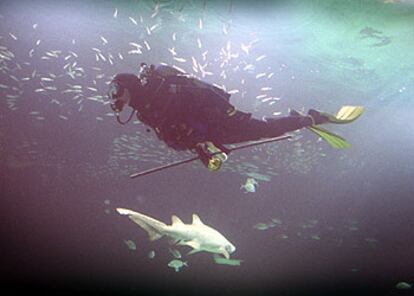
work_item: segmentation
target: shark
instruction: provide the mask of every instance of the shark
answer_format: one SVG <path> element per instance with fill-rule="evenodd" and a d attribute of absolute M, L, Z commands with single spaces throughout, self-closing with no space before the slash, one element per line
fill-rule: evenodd
<path fill-rule="evenodd" d="M 192 214 L 192 224 L 184 224 L 181 219 L 174 215 L 171 216 L 172 224 L 168 225 L 155 219 L 140 213 L 124 208 L 116 208 L 118 214 L 126 216 L 142 228 L 148 233 L 150 241 L 154 241 L 159 239 L 164 236 L 168 238 L 175 244 L 188 246 L 193 249 L 187 254 L 192 254 L 203 251 L 222 255 L 227 259 L 229 259 L 231 254 L 236 250 L 236 247 L 224 237 L 221 233 L 209 226 L 203 223 L 197 214 Z"/>

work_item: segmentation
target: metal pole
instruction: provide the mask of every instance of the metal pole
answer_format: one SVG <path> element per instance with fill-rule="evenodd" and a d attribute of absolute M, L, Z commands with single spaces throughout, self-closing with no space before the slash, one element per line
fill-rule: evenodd
<path fill-rule="evenodd" d="M 200 158 L 199 156 L 196 156 L 191 158 L 179 161 L 174 162 L 167 165 L 157 167 L 147 170 L 140 172 L 135 173 L 130 175 L 131 180 L 132 179 L 143 176 L 160 171 L 187 163 L 191 162 Z M 258 141 L 251 143 L 245 144 L 231 148 L 228 149 L 230 152 L 242 149 L 259 145 L 274 142 L 292 138 L 292 136 L 289 135 Z M 212 153 L 211 156 L 222 153 L 222 151 L 218 152 Z"/>

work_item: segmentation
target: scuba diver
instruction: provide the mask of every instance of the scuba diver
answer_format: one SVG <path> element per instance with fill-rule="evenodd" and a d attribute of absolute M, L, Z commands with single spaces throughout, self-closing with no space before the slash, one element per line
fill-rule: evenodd
<path fill-rule="evenodd" d="M 337 117 L 310 108 L 306 115 L 291 109 L 289 116 L 278 118 L 268 118 L 264 120 L 253 118 L 251 113 L 239 111 L 229 102 L 230 94 L 219 88 L 189 76 L 169 66 L 163 65 L 155 66 L 142 63 L 139 75 L 128 73 L 117 74 L 110 83 L 108 94 L 112 110 L 116 113 L 118 122 L 123 125 L 130 121 L 135 112 L 140 121 L 154 130 L 158 138 L 163 141 L 170 147 L 178 151 L 188 150 L 197 153 L 204 165 L 211 171 L 215 171 L 219 169 L 230 151 L 224 145 L 277 137 L 289 132 L 307 127 L 321 136 L 326 135 L 326 131 L 316 126 L 329 122 L 340 123 L 354 121 L 362 112 L 362 106 L 359 113 L 348 109 L 347 113 L 353 113 L 351 121 L 347 115 L 344 121 Z M 120 120 L 120 113 L 125 106 L 130 106 L 132 110 L 128 120 L 124 122 Z M 329 133 L 335 138 L 335 134 Z"/>

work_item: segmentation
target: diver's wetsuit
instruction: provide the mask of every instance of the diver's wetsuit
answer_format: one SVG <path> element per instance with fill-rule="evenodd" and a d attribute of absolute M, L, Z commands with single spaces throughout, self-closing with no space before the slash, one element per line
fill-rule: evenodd
<path fill-rule="evenodd" d="M 312 120 L 309 116 L 293 115 L 277 119 L 273 118 L 265 121 L 252 118 L 250 113 L 239 112 L 229 102 L 230 95 L 222 90 L 211 85 L 206 84 L 195 79 L 182 76 L 170 76 L 161 78 L 155 76 L 150 78 L 138 97 L 132 96 L 130 106 L 137 110 L 139 120 L 153 128 L 161 140 L 176 150 L 183 150 L 192 149 L 199 143 L 210 141 L 217 145 L 238 143 L 280 136 L 288 132 L 312 125 Z"/>
<path fill-rule="evenodd" d="M 310 117 L 304 116 L 291 115 L 280 118 L 272 118 L 265 120 L 260 120 L 253 118 L 252 119 L 250 114 L 237 111 L 236 114 L 229 118 L 224 118 L 221 124 L 213 129 L 217 129 L 211 133 L 210 138 L 213 143 L 230 144 L 239 143 L 241 142 L 259 140 L 265 138 L 277 137 L 289 132 L 300 129 L 304 127 L 312 125 L 312 120 Z"/>

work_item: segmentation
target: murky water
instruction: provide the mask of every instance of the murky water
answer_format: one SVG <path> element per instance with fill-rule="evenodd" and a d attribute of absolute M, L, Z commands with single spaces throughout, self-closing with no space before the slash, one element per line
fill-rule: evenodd
<path fill-rule="evenodd" d="M 257 3 L 233 1 L 3 1 L 0 5 L 0 159 L 5 264 L 1 266 L 11 287 L 45 290 L 136 293 L 144 289 L 174 294 L 211 292 L 216 294 L 281 292 L 286 294 L 341 293 L 341 286 L 353 293 L 375 292 L 402 295 L 413 291 L 398 282 L 414 283 L 412 213 L 414 209 L 413 194 L 414 125 L 412 120 L 414 88 L 414 4 L 409 1 L 355 1 L 267 1 Z M 328 129 L 346 138 L 353 145 L 350 149 L 336 150 L 307 130 L 296 131 L 292 140 L 262 145 L 232 153 L 219 172 L 212 173 L 196 162 L 133 180 L 128 179 L 129 174 L 190 157 L 190 153 L 173 151 L 137 120 L 123 127 L 117 123 L 106 99 L 108 83 L 119 72 L 137 72 L 140 62 L 166 63 L 222 88 L 232 94 L 230 103 L 256 117 L 287 115 L 289 107 L 305 111 L 312 108 L 334 113 L 343 105 L 363 105 L 366 111 L 361 118 L 349 125 L 327 125 Z M 190 224 L 192 213 L 197 213 L 203 221 L 223 234 L 238 248 L 231 258 L 242 260 L 239 267 L 216 264 L 210 253 L 187 255 L 189 247 L 178 248 L 182 258 L 178 258 L 166 240 L 149 242 L 145 231 L 116 213 L 116 207 L 129 208 L 169 224 L 173 214 Z M 174 259 L 186 262 L 177 272 L 167 265 Z M 254 190 L 245 190 L 247 177 L 257 180 Z"/>

